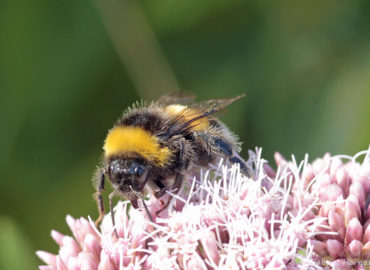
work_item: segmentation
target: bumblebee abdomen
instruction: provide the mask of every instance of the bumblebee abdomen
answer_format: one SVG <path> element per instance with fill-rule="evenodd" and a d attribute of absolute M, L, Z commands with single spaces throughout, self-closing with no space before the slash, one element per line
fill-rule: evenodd
<path fill-rule="evenodd" d="M 201 113 L 195 109 L 188 108 L 188 107 L 183 105 L 177 104 L 173 104 L 166 107 L 165 108 L 166 113 L 167 113 L 172 117 L 178 117 L 180 121 L 184 123 L 190 121 L 195 117 Z M 190 130 L 197 131 L 202 131 L 207 130 L 210 126 L 210 125 L 208 117 L 204 117 L 196 120 L 191 124 Z"/>

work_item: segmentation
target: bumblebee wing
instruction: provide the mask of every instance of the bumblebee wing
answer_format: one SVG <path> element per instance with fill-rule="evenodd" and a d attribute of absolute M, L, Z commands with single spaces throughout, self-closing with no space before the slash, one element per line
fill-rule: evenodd
<path fill-rule="evenodd" d="M 214 114 L 218 113 L 224 109 L 229 105 L 235 101 L 243 97 L 245 95 L 241 95 L 233 98 L 227 99 L 208 100 L 203 102 L 197 103 L 191 105 L 186 109 L 181 112 L 172 119 L 168 129 L 162 136 L 167 139 L 173 136 L 180 134 L 188 133 L 189 131 L 202 123 L 200 120 Z"/>
<path fill-rule="evenodd" d="M 244 94 L 228 99 L 218 99 L 208 100 L 190 105 L 189 108 L 195 111 L 202 112 L 200 113 L 207 114 L 203 117 L 214 114 L 222 112 L 227 106 L 245 96 Z"/>
<path fill-rule="evenodd" d="M 189 92 L 181 91 L 177 91 L 179 92 L 174 92 L 166 94 L 160 97 L 156 102 L 157 104 L 166 105 L 176 104 L 187 105 L 193 102 L 195 98 L 195 95 Z"/>

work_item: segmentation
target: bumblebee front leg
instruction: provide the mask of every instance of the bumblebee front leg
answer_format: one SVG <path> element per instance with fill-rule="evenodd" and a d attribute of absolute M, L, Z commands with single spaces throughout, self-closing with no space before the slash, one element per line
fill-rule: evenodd
<path fill-rule="evenodd" d="M 182 183 L 184 179 L 184 175 L 189 166 L 189 161 L 187 157 L 187 153 L 184 140 L 181 140 L 180 145 L 180 154 L 179 152 L 180 161 L 181 167 L 180 165 L 179 171 L 176 176 L 173 184 L 171 188 L 171 190 L 174 194 L 178 193 L 181 187 Z M 164 206 L 161 207 L 156 213 L 157 215 L 165 209 L 167 208 L 173 198 L 170 197 Z M 157 192 L 156 192 L 155 196 L 158 198 L 164 195 L 167 189 L 165 188 L 161 190 Z"/>
<path fill-rule="evenodd" d="M 112 221 L 112 225 L 114 229 L 114 232 L 117 238 L 118 238 L 118 234 L 116 229 L 115 222 L 114 209 L 113 202 L 113 198 L 116 194 L 117 190 L 116 188 L 112 193 L 109 194 L 109 200 L 110 212 Z"/>
<path fill-rule="evenodd" d="M 104 216 L 105 211 L 104 208 L 104 204 L 103 199 L 102 192 L 105 191 L 105 171 L 104 169 L 99 172 L 98 180 L 96 183 L 96 188 L 97 192 L 95 194 L 95 199 L 96 199 L 99 212 L 99 216 L 97 220 L 95 222 L 95 226 L 99 226 L 98 225 Z"/>

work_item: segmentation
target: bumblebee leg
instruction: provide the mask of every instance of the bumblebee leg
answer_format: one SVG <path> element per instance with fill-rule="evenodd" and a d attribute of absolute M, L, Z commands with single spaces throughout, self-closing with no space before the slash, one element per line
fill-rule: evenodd
<path fill-rule="evenodd" d="M 162 197 L 166 193 L 167 189 L 163 183 L 162 184 L 161 179 L 156 179 L 158 180 L 154 180 L 155 185 L 160 189 L 154 193 L 155 197 L 158 198 Z"/>
<path fill-rule="evenodd" d="M 149 220 L 153 223 L 154 223 L 152 216 L 144 200 L 142 198 L 142 203 L 148 216 Z"/>
<path fill-rule="evenodd" d="M 229 144 L 222 139 L 218 138 L 217 137 L 214 141 L 214 145 L 216 145 L 221 151 L 229 160 L 232 164 L 239 164 L 241 172 L 248 177 L 251 177 L 251 173 L 249 169 L 247 168 L 246 163 L 232 148 Z"/>
<path fill-rule="evenodd" d="M 112 221 L 112 225 L 114 228 L 114 232 L 117 238 L 118 238 L 118 237 L 117 231 L 115 225 L 115 220 L 113 208 L 114 208 L 113 205 L 113 198 L 116 194 L 116 190 L 113 191 L 113 192 L 109 194 L 109 200 L 110 212 Z"/>
<path fill-rule="evenodd" d="M 227 142 L 220 138 L 215 138 L 213 144 L 227 157 L 231 157 L 233 155 L 233 151 L 232 148 Z"/>
<path fill-rule="evenodd" d="M 246 162 L 237 154 L 235 152 L 233 156 L 229 158 L 229 161 L 234 164 L 239 164 L 240 168 L 240 172 L 244 174 L 246 176 L 250 178 L 254 175 L 253 174 L 250 169 L 246 166 Z"/>
<path fill-rule="evenodd" d="M 96 219 L 95 224 L 96 228 L 104 216 L 105 211 L 104 208 L 104 204 L 102 194 L 103 191 L 105 191 L 105 170 L 102 170 L 100 173 L 99 178 L 96 184 L 97 193 L 95 194 L 95 198 L 97 202 L 99 212 L 99 216 L 97 220 Z"/>
<path fill-rule="evenodd" d="M 180 189 L 182 183 L 184 178 L 184 173 L 178 173 L 172 186 L 172 190 L 171 191 L 175 194 L 177 194 Z M 172 197 L 170 197 L 167 201 L 156 213 L 156 215 L 157 215 L 165 209 L 167 208 L 170 203 L 172 199 Z"/>
<path fill-rule="evenodd" d="M 184 175 L 189 166 L 189 162 L 187 158 L 186 159 L 187 156 L 185 144 L 184 139 L 180 141 L 181 145 L 180 151 L 179 155 L 181 164 L 179 172 L 176 176 L 173 184 L 170 191 L 176 194 L 179 192 L 181 186 L 184 179 Z M 167 208 L 173 198 L 170 197 L 164 206 L 161 207 L 156 213 L 157 215 L 165 209 Z M 163 195 L 165 194 L 166 190 L 164 190 Z M 162 190 L 158 191 L 162 193 Z"/>

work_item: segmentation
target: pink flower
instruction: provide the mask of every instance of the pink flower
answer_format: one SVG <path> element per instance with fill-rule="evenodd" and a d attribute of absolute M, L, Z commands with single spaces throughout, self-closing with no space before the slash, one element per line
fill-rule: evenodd
<path fill-rule="evenodd" d="M 40 250 L 36 254 L 47 264 L 39 269 L 331 269 L 350 269 L 354 267 L 361 269 L 370 259 L 370 210 L 369 206 L 370 180 L 369 151 L 362 164 L 356 163 L 357 155 L 346 163 L 342 163 L 341 158 L 327 155 L 311 164 L 306 159 L 299 164 L 287 161 L 280 155 L 276 155 L 277 168 L 276 173 L 261 157 L 261 150 L 257 149 L 256 153 L 251 152 L 247 164 L 253 174 L 253 180 L 241 175 L 237 166 L 211 166 L 208 171 L 195 173 L 200 177 L 188 176 L 179 194 L 175 195 L 169 207 L 158 216 L 154 214 L 166 200 L 151 197 L 147 203 L 154 220 L 150 222 L 144 211 L 128 208 L 128 202 L 120 202 L 115 208 L 117 239 L 109 214 L 105 216 L 99 229 L 91 220 L 83 218 L 77 219 L 67 216 L 67 222 L 72 232 L 73 238 L 52 230 L 52 237 L 60 247 L 59 253 L 55 255 Z"/>
<path fill-rule="evenodd" d="M 326 218 L 321 229 L 318 230 L 315 239 L 315 246 L 314 250 L 319 254 L 323 254 L 328 253 L 334 261 L 329 263 L 334 267 L 338 267 L 346 261 L 346 267 L 364 267 L 370 264 L 369 258 L 370 234 L 370 158 L 369 151 L 363 151 L 353 157 L 342 156 L 332 157 L 327 153 L 323 158 L 315 160 L 312 164 L 307 164 L 305 160 L 301 169 L 302 173 L 296 171 L 297 167 L 293 162 L 287 162 L 279 153 L 275 158 L 277 164 L 283 167 L 290 175 L 294 177 L 294 182 L 291 194 L 293 197 L 291 206 L 294 210 L 297 206 L 296 199 L 300 196 L 307 199 L 303 205 L 304 207 L 314 200 L 319 200 L 315 208 L 313 214 L 317 216 L 321 216 Z M 361 165 L 356 161 L 362 155 L 366 155 Z"/>

